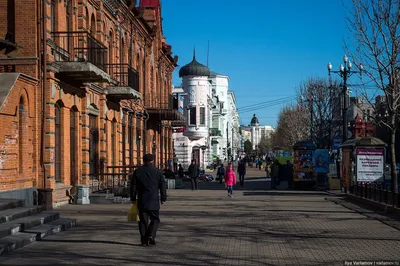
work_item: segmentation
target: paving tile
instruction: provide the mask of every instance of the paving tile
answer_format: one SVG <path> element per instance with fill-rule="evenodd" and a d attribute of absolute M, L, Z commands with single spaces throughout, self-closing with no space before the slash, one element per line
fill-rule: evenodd
<path fill-rule="evenodd" d="M 117 204 L 101 205 L 70 205 L 59 209 L 62 217 L 78 219 L 77 227 L 32 244 L 0 259 L 0 265 L 188 265 L 343 265 L 344 260 L 400 260 L 400 231 L 376 219 L 338 204 L 324 198 L 336 198 L 332 195 L 315 192 L 269 191 L 269 184 L 265 178 L 257 178 L 265 173 L 254 169 L 249 169 L 244 189 L 237 188 L 234 193 L 234 198 L 228 198 L 223 186 L 218 183 L 201 183 L 199 191 L 191 191 L 187 185 L 187 189 L 169 190 L 169 199 L 160 211 L 161 223 L 156 246 L 144 247 L 139 246 L 139 236 L 136 222 L 129 225 L 125 218 L 130 205 Z"/>

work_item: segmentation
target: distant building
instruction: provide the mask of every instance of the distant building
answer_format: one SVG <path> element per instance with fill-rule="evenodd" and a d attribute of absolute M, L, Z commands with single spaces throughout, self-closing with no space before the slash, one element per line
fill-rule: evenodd
<path fill-rule="evenodd" d="M 253 150 L 257 150 L 259 144 L 263 136 L 267 138 L 271 137 L 271 135 L 274 131 L 274 128 L 271 126 L 263 126 L 259 124 L 259 121 L 255 114 L 254 114 L 252 119 L 248 128 L 250 128 L 251 138 L 250 140 L 253 146 Z"/>

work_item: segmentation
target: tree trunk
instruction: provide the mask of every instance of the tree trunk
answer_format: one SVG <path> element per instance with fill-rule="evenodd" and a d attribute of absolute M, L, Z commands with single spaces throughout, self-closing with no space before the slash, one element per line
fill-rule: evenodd
<path fill-rule="evenodd" d="M 391 132 L 391 142 L 390 146 L 391 156 L 391 182 L 392 190 L 394 193 L 398 193 L 397 171 L 396 168 L 396 161 L 395 142 L 397 128 L 393 128 Z"/>

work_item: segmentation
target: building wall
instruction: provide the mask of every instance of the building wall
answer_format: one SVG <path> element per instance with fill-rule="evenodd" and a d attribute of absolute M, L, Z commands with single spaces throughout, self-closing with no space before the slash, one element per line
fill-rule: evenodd
<path fill-rule="evenodd" d="M 128 64 L 139 73 L 139 87 L 144 99 L 115 101 L 107 97 L 105 91 L 106 83 L 73 86 L 66 80 L 58 78 L 56 74 L 57 70 L 52 64 L 55 59 L 56 52 L 53 45 L 48 44 L 46 48 L 48 65 L 45 96 L 45 119 L 44 160 L 46 175 L 46 187 L 54 189 L 53 202 L 57 205 L 67 201 L 66 190 L 71 190 L 75 184 L 92 184 L 91 164 L 96 166 L 96 171 L 100 170 L 100 161 L 104 162 L 105 166 L 118 166 L 141 163 L 141 158 L 145 152 L 155 152 L 158 163 L 165 163 L 172 155 L 172 130 L 168 122 L 146 117 L 146 108 L 153 107 L 158 108 L 167 103 L 172 91 L 172 72 L 176 65 L 168 50 L 162 32 L 160 7 L 146 8 L 143 12 L 145 18 L 138 18 L 136 9 L 132 14 L 123 3 L 117 15 L 103 5 L 103 1 L 46 1 L 46 24 L 48 41 L 55 36 L 50 32 L 81 31 L 90 31 L 94 37 L 108 48 L 107 64 Z M 41 127 L 41 92 L 42 82 L 41 63 L 38 59 L 41 48 L 39 41 L 41 37 L 37 23 L 41 8 L 35 0 L 17 1 L 0 0 L 0 17 L 7 22 L 0 25 L 0 36 L 4 36 L 10 30 L 15 32 L 16 42 L 22 46 L 17 59 L 0 57 L 0 72 L 12 71 L 24 73 L 10 91 L 5 103 L 1 108 L 0 153 L 0 187 L 2 191 L 27 187 L 43 188 L 43 173 L 39 163 Z M 90 140 L 93 132 L 90 121 L 95 122 L 99 140 L 92 146 Z M 23 101 L 24 110 L 21 127 L 18 122 L 20 118 L 18 110 L 21 97 Z M 94 160 L 89 156 L 91 150 L 96 149 L 99 153 Z M 75 135 L 75 147 L 71 150 L 71 134 Z M 55 160 L 61 149 L 61 161 Z M 66 18 L 68 8 L 70 19 L 68 25 Z M 106 70 L 108 74 L 116 76 L 111 70 Z M 152 33 L 150 29 L 154 25 L 158 25 Z M 23 171 L 18 170 L 22 161 Z M 60 175 L 56 169 L 60 163 Z M 56 138 L 61 140 L 59 147 Z M 8 5 L 15 2 L 14 7 Z M 70 125 L 75 119 L 75 125 Z M 72 155 L 76 160 L 71 160 Z"/>

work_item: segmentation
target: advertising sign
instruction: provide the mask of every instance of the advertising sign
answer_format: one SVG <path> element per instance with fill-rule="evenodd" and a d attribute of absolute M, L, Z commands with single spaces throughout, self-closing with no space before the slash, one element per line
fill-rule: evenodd
<path fill-rule="evenodd" d="M 362 182 L 373 182 L 383 178 L 384 174 L 385 166 L 385 152 L 383 148 L 356 148 L 357 164 L 357 181 Z"/>
<path fill-rule="evenodd" d="M 329 171 L 329 153 L 327 149 L 318 149 L 314 151 L 313 158 L 315 168 L 315 172 L 320 173 L 328 173 Z"/>

